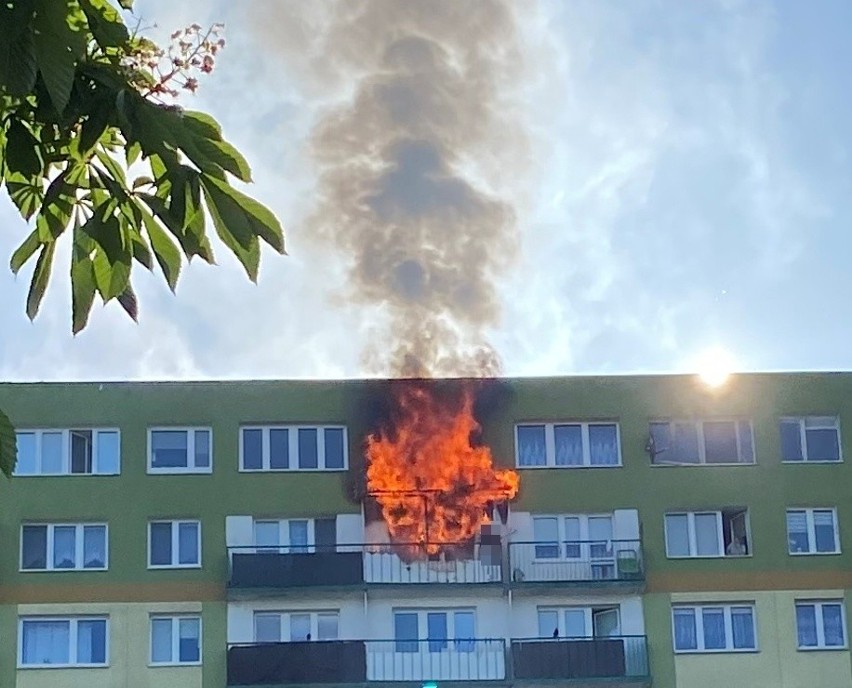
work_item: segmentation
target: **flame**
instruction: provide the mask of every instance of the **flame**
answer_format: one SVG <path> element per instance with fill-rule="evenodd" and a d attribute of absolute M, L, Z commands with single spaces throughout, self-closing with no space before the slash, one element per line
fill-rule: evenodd
<path fill-rule="evenodd" d="M 473 414 L 473 391 L 467 386 L 451 400 L 437 393 L 436 387 L 423 381 L 407 380 L 392 388 L 394 411 L 389 427 L 367 437 L 366 446 L 368 492 L 378 501 L 392 541 L 399 544 L 416 544 L 430 554 L 469 543 L 483 525 L 491 522 L 489 511 L 494 504 L 514 497 L 520 485 L 517 472 L 494 468 L 490 449 L 485 446 L 474 446 L 471 441 L 481 430 Z"/>

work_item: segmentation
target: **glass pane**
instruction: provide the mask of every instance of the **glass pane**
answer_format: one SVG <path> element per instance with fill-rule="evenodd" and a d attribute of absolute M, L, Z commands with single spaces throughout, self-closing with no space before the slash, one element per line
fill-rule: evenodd
<path fill-rule="evenodd" d="M 16 434 L 17 453 L 17 462 L 15 466 L 15 475 L 31 475 L 36 474 L 38 470 L 36 452 L 36 438 L 35 433 L 27 432 L 20 432 Z"/>
<path fill-rule="evenodd" d="M 446 613 L 440 612 L 431 612 L 427 614 L 427 630 L 428 648 L 430 652 L 439 652 L 443 650 L 447 647 L 447 640 L 448 634 Z"/>
<path fill-rule="evenodd" d="M 566 558 L 581 558 L 581 544 L 580 521 L 579 517 L 566 517 L 564 520 L 565 534 L 565 540 Z"/>
<path fill-rule="evenodd" d="M 732 630 L 733 640 L 733 647 L 737 649 L 753 649 L 756 647 L 755 640 L 753 611 L 751 607 L 734 607 L 731 611 Z"/>
<path fill-rule="evenodd" d="M 71 448 L 71 464 L 70 469 L 72 474 L 89 474 L 93 472 L 93 461 L 92 430 L 70 430 Z"/>
<path fill-rule="evenodd" d="M 689 463 L 699 463 L 699 447 L 697 429 L 696 425 L 690 422 L 684 423 L 674 423 L 674 435 L 673 450 L 664 460 L 668 462 Z"/>
<path fill-rule="evenodd" d="M 845 643 L 842 615 L 842 609 L 840 604 L 822 604 L 822 610 L 825 645 L 830 647 L 843 646 Z"/>
<path fill-rule="evenodd" d="M 200 661 L 200 620 L 196 618 L 182 618 L 178 620 L 179 628 L 179 661 L 190 663 Z"/>
<path fill-rule="evenodd" d="M 151 431 L 152 468 L 187 468 L 187 431 L 164 431 Z"/>
<path fill-rule="evenodd" d="M 255 614 L 255 642 L 280 642 L 281 638 L 280 631 L 281 619 L 279 614 Z"/>
<path fill-rule="evenodd" d="M 106 526 L 84 526 L 83 539 L 83 564 L 84 568 L 90 568 L 101 569 L 106 567 Z"/>
<path fill-rule="evenodd" d="M 620 635 L 620 630 L 619 613 L 618 609 L 611 609 L 593 611 L 594 637 L 610 637 Z"/>
<path fill-rule="evenodd" d="M 315 519 L 314 525 L 315 531 L 315 539 L 316 551 L 321 552 L 334 552 L 336 549 L 336 519 L 332 518 Z"/>
<path fill-rule="evenodd" d="M 95 468 L 95 473 L 114 475 L 119 473 L 120 469 L 120 436 L 118 432 L 114 431 L 99 431 L 97 434 L 97 462 Z"/>
<path fill-rule="evenodd" d="M 76 557 L 76 526 L 58 526 L 53 529 L 54 546 L 53 549 L 53 567 L 59 569 L 70 569 L 75 567 Z"/>
<path fill-rule="evenodd" d="M 22 632 L 22 664 L 39 666 L 46 665 L 61 665 L 70 663 L 70 625 L 68 621 L 52 621 L 24 620 Z"/>
<path fill-rule="evenodd" d="M 713 422 L 704 422 L 703 427 L 705 447 L 705 459 L 707 463 L 733 463 L 738 461 L 736 426 L 734 422 Z"/>
<path fill-rule="evenodd" d="M 178 536 L 179 540 L 178 545 L 178 563 L 184 565 L 199 564 L 199 523 L 180 523 L 178 527 Z"/>
<path fill-rule="evenodd" d="M 21 569 L 45 569 L 47 566 L 47 526 L 24 526 L 22 530 L 22 556 Z"/>
<path fill-rule="evenodd" d="M 719 545 L 719 535 L 717 514 L 713 513 L 707 514 L 696 514 L 694 520 L 695 524 L 696 552 L 698 556 L 712 556 L 720 554 Z"/>
<path fill-rule="evenodd" d="M 586 612 L 582 609 L 567 609 L 565 612 L 565 620 L 566 624 L 564 636 L 571 638 L 579 638 L 588 636 L 591 629 L 587 629 L 586 624 Z"/>
<path fill-rule="evenodd" d="M 688 525 L 688 518 L 686 514 L 670 514 L 665 516 L 666 530 L 666 547 L 668 556 L 672 557 L 685 556 L 690 556 L 689 544 Z"/>
<path fill-rule="evenodd" d="M 616 424 L 595 424 L 589 426 L 590 459 L 592 465 L 617 465 L 619 461 L 618 452 L 617 429 Z"/>
<path fill-rule="evenodd" d="M 338 614 L 318 614 L 318 640 L 338 640 Z"/>
<path fill-rule="evenodd" d="M 834 429 L 806 429 L 805 436 L 806 434 L 807 458 L 810 461 L 834 461 L 839 460 L 840 456 L 838 431 Z"/>
<path fill-rule="evenodd" d="M 269 433 L 270 453 L 270 469 L 285 469 L 289 468 L 289 431 L 286 429 L 270 429 Z"/>
<path fill-rule="evenodd" d="M 41 474 L 59 474 L 63 472 L 63 436 L 61 432 L 44 432 L 41 437 Z"/>
<path fill-rule="evenodd" d="M 554 517 L 539 517 L 533 519 L 535 547 L 535 554 L 536 558 L 559 558 L 559 550 L 558 519 Z"/>
<path fill-rule="evenodd" d="M 675 609 L 673 613 L 674 625 L 674 645 L 676 650 L 697 650 L 697 632 L 695 614 L 694 610 L 690 609 Z"/>
<path fill-rule="evenodd" d="M 170 565 L 172 562 L 172 523 L 152 523 L 150 526 L 150 564 L 155 566 L 158 565 Z"/>
<path fill-rule="evenodd" d="M 649 446 L 652 462 L 657 463 L 662 463 L 671 462 L 675 460 L 673 456 L 673 445 L 671 429 L 671 424 L 667 422 L 658 422 L 656 423 L 651 423 L 649 427 L 651 442 Z"/>
<path fill-rule="evenodd" d="M 709 650 L 716 649 L 723 649 L 726 647 L 725 632 L 725 625 L 724 612 L 722 608 L 706 608 L 702 610 L 702 617 L 704 637 L 704 648 Z"/>
<path fill-rule="evenodd" d="M 77 662 L 84 664 L 106 664 L 106 620 L 102 619 L 96 620 L 80 620 L 77 624 Z"/>
<path fill-rule="evenodd" d="M 459 652 L 473 652 L 475 648 L 475 626 L 474 613 L 471 611 L 454 612 L 454 628 L 455 650 Z"/>
<path fill-rule="evenodd" d="M 304 520 L 291 520 L 288 525 L 289 529 L 289 536 L 290 552 L 303 553 L 308 552 L 308 521 Z"/>
<path fill-rule="evenodd" d="M 591 558 L 608 558 L 613 556 L 612 549 L 612 518 L 607 516 L 605 517 L 589 517 L 588 522 L 589 534 L 589 538 L 592 542 L 590 546 L 590 554 Z"/>
<path fill-rule="evenodd" d="M 171 618 L 156 618 L 151 620 L 151 661 L 154 663 L 167 663 L 172 662 L 172 630 L 173 624 Z"/>
<path fill-rule="evenodd" d="M 259 470 L 263 468 L 262 444 L 263 445 L 263 429 L 242 429 L 243 470 Z"/>
<path fill-rule="evenodd" d="M 583 465 L 582 429 L 580 425 L 555 425 L 554 430 L 555 452 L 555 464 L 559 466 L 578 465 Z"/>
<path fill-rule="evenodd" d="M 558 612 L 555 610 L 538 610 L 538 634 L 540 638 L 554 638 L 559 637 L 559 627 Z"/>
<path fill-rule="evenodd" d="M 318 457 L 317 430 L 312 428 L 299 428 L 298 433 L 299 463 L 299 468 L 304 469 L 314 469 L 318 468 Z"/>
<path fill-rule="evenodd" d="M 798 420 L 788 420 L 780 422 L 780 431 L 782 454 L 783 461 L 800 461 L 804 458 L 802 450 L 801 433 L 800 424 Z"/>
<path fill-rule="evenodd" d="M 835 524 L 834 517 L 834 512 L 829 510 L 815 510 L 813 514 L 815 535 L 816 552 L 836 552 Z"/>
<path fill-rule="evenodd" d="M 311 619 L 310 614 L 290 614 L 290 642 L 303 642 L 311 639 Z"/>
<path fill-rule="evenodd" d="M 280 523 L 277 521 L 258 521 L 254 523 L 254 544 L 258 546 L 270 546 L 277 547 L 280 543 Z"/>
<path fill-rule="evenodd" d="M 417 653 L 418 649 L 418 617 L 416 613 L 404 612 L 397 612 L 394 616 L 394 626 L 395 652 Z"/>
<path fill-rule="evenodd" d="M 787 512 L 788 551 L 791 553 L 805 553 L 810 551 L 806 511 L 800 510 L 792 510 Z"/>
<path fill-rule="evenodd" d="M 798 643 L 800 647 L 815 647 L 818 643 L 816 627 L 816 611 L 814 605 L 796 605 L 796 615 L 798 639 Z"/>
<path fill-rule="evenodd" d="M 545 425 L 519 425 L 517 428 L 517 440 L 518 466 L 545 466 L 546 462 Z"/>
<path fill-rule="evenodd" d="M 197 468 L 206 468 L 210 466 L 210 430 L 196 430 L 194 433 L 194 466 Z"/>
<path fill-rule="evenodd" d="M 344 433 L 342 428 L 328 428 L 324 430 L 325 456 L 325 468 L 330 469 L 342 469 L 344 466 Z"/>

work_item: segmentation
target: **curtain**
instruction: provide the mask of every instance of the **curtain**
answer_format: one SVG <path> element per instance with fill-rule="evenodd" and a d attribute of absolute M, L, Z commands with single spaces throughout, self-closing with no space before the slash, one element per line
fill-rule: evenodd
<path fill-rule="evenodd" d="M 545 466 L 547 462 L 546 458 L 545 425 L 517 426 L 518 466 Z"/>
<path fill-rule="evenodd" d="M 615 424 L 597 424 L 589 426 L 590 458 L 591 465 L 614 465 L 618 464 L 618 452 L 617 429 Z"/>
<path fill-rule="evenodd" d="M 724 610 L 721 608 L 704 608 L 702 611 L 702 619 L 704 638 L 704 649 L 724 649 L 726 644 Z"/>
<path fill-rule="evenodd" d="M 818 645 L 816 626 L 816 610 L 814 605 L 796 605 L 796 615 L 798 638 L 799 647 L 813 647 Z"/>
<path fill-rule="evenodd" d="M 70 621 L 56 621 L 24 620 L 22 634 L 22 663 L 29 666 L 52 665 L 70 664 L 69 648 L 70 638 Z"/>
<path fill-rule="evenodd" d="M 845 642 L 842 618 L 842 612 L 841 605 L 837 604 L 823 604 L 822 608 L 825 643 L 826 646 L 843 646 Z"/>
<path fill-rule="evenodd" d="M 786 517 L 787 521 L 788 541 L 788 548 L 789 552 L 808 552 L 810 548 L 807 523 L 807 516 L 805 511 L 801 510 L 788 511 Z"/>
<path fill-rule="evenodd" d="M 199 564 L 199 523 L 179 523 L 178 528 L 179 545 L 178 560 L 179 564 Z"/>
<path fill-rule="evenodd" d="M 83 547 L 84 551 L 84 568 L 105 568 L 106 564 L 106 528 L 103 526 L 84 526 L 84 543 Z"/>
<path fill-rule="evenodd" d="M 151 661 L 155 663 L 168 663 L 173 661 L 172 654 L 172 647 L 173 643 L 172 638 L 173 626 L 171 618 L 153 618 L 151 621 Z"/>
<path fill-rule="evenodd" d="M 54 568 L 63 569 L 72 569 L 75 567 L 76 555 L 76 526 L 56 526 L 53 530 L 54 539 L 53 556 L 53 564 Z"/>
<path fill-rule="evenodd" d="M 697 649 L 697 636 L 695 614 L 694 610 L 690 609 L 674 609 L 674 618 L 675 648 L 678 650 L 693 650 Z"/>
<path fill-rule="evenodd" d="M 151 431 L 151 440 L 152 468 L 186 468 L 188 464 L 188 439 L 187 432 L 182 430 L 178 431 L 172 430 L 164 431 Z"/>
<path fill-rule="evenodd" d="M 834 552 L 836 549 L 835 539 L 834 512 L 830 510 L 815 510 L 813 514 L 815 537 L 816 552 Z"/>
<path fill-rule="evenodd" d="M 179 634 L 179 661 L 189 663 L 200 661 L 200 621 L 196 618 L 178 618 Z"/>
<path fill-rule="evenodd" d="M 106 620 L 102 619 L 95 620 L 81 620 L 77 622 L 77 662 L 81 664 L 106 664 Z"/>
<path fill-rule="evenodd" d="M 756 646 L 755 642 L 753 612 L 751 608 L 747 607 L 740 608 L 732 608 L 731 615 L 733 642 L 733 647 L 737 649 L 754 649 Z"/>
<path fill-rule="evenodd" d="M 560 466 L 573 465 L 583 465 L 583 453 L 582 430 L 581 425 L 555 425 L 554 430 L 555 454 L 555 464 Z"/>

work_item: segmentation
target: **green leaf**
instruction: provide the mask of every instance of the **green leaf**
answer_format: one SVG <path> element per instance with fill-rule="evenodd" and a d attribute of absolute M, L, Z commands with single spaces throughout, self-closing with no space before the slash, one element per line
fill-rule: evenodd
<path fill-rule="evenodd" d="M 125 150 L 125 154 L 126 164 L 129 168 L 138 158 L 141 152 L 141 146 L 138 141 L 135 141 L 126 146 Z"/>
<path fill-rule="evenodd" d="M 151 194 L 137 194 L 148 206 L 154 214 L 178 241 L 186 256 L 190 259 L 197 255 L 209 263 L 213 263 L 214 259 L 212 249 L 207 238 L 203 233 L 199 236 L 196 232 L 187 232 L 184 228 L 182 222 L 161 199 Z"/>
<path fill-rule="evenodd" d="M 119 4 L 123 9 L 128 10 L 132 10 L 133 6 L 134 0 L 118 0 Z"/>
<path fill-rule="evenodd" d="M 80 4 L 87 17 L 90 29 L 100 47 L 104 49 L 112 47 L 122 47 L 129 39 L 129 32 L 117 10 L 106 0 L 80 0 Z"/>
<path fill-rule="evenodd" d="M 11 477 L 14 470 L 17 458 L 17 449 L 16 434 L 13 426 L 8 416 L 0 409 L 0 472 L 8 478 Z"/>
<path fill-rule="evenodd" d="M 138 323 L 138 300 L 130 284 L 129 283 L 124 292 L 117 297 L 119 303 L 125 311 L 134 321 Z"/>
<path fill-rule="evenodd" d="M 78 41 L 67 20 L 68 8 L 66 3 L 55 0 L 41 0 L 38 5 L 34 26 L 34 50 L 37 64 L 45 85 L 56 110 L 61 114 L 64 110 L 69 100 L 75 74 L 76 55 L 72 46 Z"/>
<path fill-rule="evenodd" d="M 96 288 L 93 263 L 90 257 L 88 248 L 91 242 L 81 232 L 79 226 L 75 226 L 75 236 L 70 275 L 72 290 L 72 333 L 76 335 L 85 328 L 93 304 Z"/>
<path fill-rule="evenodd" d="M 122 188 L 127 188 L 127 182 L 125 172 L 115 159 L 108 153 L 99 149 L 96 153 L 98 160 L 105 166 L 112 176 L 113 179 L 120 184 Z"/>
<path fill-rule="evenodd" d="M 5 89 L 9 95 L 22 97 L 30 94 L 36 82 L 37 70 L 32 28 L 28 26 L 15 35 L 0 39 L 0 93 Z M 0 19 L 6 20 L 6 16 L 0 15 Z M 22 1 L 21 5 L 32 5 Z"/>
<path fill-rule="evenodd" d="M 171 290 L 175 291 L 181 268 L 181 259 L 179 251 L 167 234 L 159 225 L 151 214 L 142 204 L 137 202 L 137 206 L 141 214 L 150 243 L 157 261 Z"/>
<path fill-rule="evenodd" d="M 32 216 L 41 206 L 44 196 L 42 181 L 38 176 L 27 178 L 18 173 L 7 174 L 6 184 L 9 195 L 14 204 L 18 207 L 19 211 L 23 218 L 29 220 Z"/>
<path fill-rule="evenodd" d="M 29 318 L 33 320 L 37 314 L 47 286 L 49 281 L 55 249 L 55 242 L 44 244 L 38 258 L 28 294 L 26 311 Z"/>
<path fill-rule="evenodd" d="M 117 297 L 125 291 L 129 282 L 131 266 L 129 254 L 112 263 L 104 251 L 97 251 L 93 259 L 95 284 L 105 303 Z"/>
<path fill-rule="evenodd" d="M 66 229 L 70 221 L 76 202 L 74 194 L 76 189 L 66 181 L 66 175 L 73 166 L 69 163 L 69 167 L 53 180 L 46 191 L 40 211 L 39 219 L 45 223 L 52 239 L 59 237 Z"/>
<path fill-rule="evenodd" d="M 112 212 L 108 204 L 106 204 L 97 208 L 90 218 L 81 226 L 81 230 L 92 239 L 101 248 L 110 264 L 119 260 L 129 251 L 123 240 L 123 235 L 118 218 Z"/>
<path fill-rule="evenodd" d="M 10 262 L 10 268 L 13 273 L 17 274 L 22 266 L 26 264 L 41 244 L 38 231 L 34 229 L 15 251 L 12 256 Z"/>
<path fill-rule="evenodd" d="M 42 163 L 40 155 L 40 146 L 39 142 L 27 127 L 17 118 L 13 118 L 7 130 L 6 159 L 6 165 L 8 170 L 13 173 L 18 173 L 26 177 L 32 177 L 42 172 Z"/>
<path fill-rule="evenodd" d="M 217 121 L 211 116 L 205 113 L 197 111 L 183 111 L 183 120 L 187 128 L 194 133 L 202 137 L 218 141 L 222 141 L 222 134 L 221 127 Z"/>
<path fill-rule="evenodd" d="M 82 158 L 87 158 L 90 151 L 98 142 L 106 131 L 112 110 L 108 102 L 94 104 L 83 123 L 81 128 L 81 132 L 79 136 L 78 145 L 79 152 Z"/>

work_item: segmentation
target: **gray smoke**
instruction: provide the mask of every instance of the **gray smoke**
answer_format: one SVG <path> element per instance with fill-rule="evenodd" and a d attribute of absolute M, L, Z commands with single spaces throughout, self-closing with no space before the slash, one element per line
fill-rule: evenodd
<path fill-rule="evenodd" d="M 351 97 L 322 114 L 314 128 L 309 145 L 320 170 L 314 210 L 301 230 L 350 261 L 349 280 L 344 290 L 345 300 L 356 307 L 374 306 L 382 321 L 363 356 L 368 372 L 398 376 L 488 375 L 499 371 L 499 360 L 486 339 L 487 330 L 499 321 L 500 309 L 494 285 L 518 251 L 513 207 L 488 188 L 488 173 L 522 138 L 508 94 L 519 75 L 516 25 L 509 3 L 495 0 L 347 0 L 313 6 L 309 16 L 294 17 L 294 12 L 311 3 L 269 3 L 258 15 L 258 24 L 291 61 L 296 53 L 313 55 L 312 70 L 317 80 L 350 87 Z"/>

